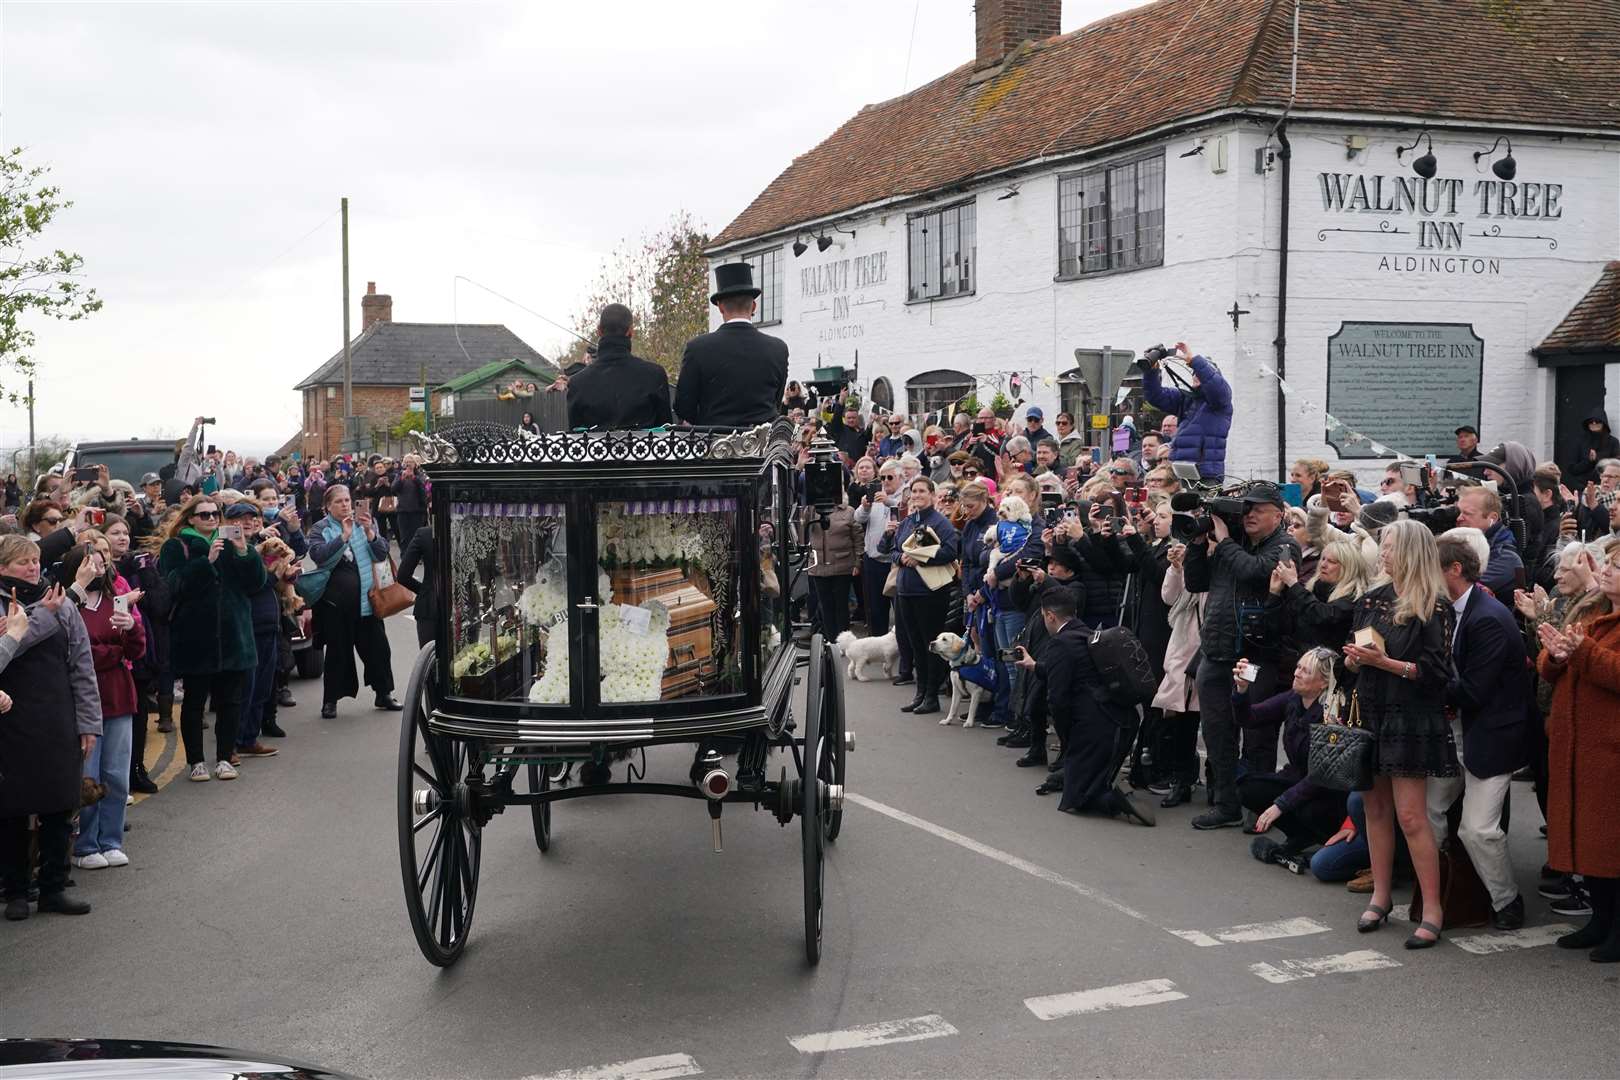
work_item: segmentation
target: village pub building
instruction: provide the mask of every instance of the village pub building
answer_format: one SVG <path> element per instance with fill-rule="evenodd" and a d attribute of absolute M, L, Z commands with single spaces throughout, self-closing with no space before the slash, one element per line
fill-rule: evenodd
<path fill-rule="evenodd" d="M 1480 0 L 1161 0 L 1059 36 L 1060 0 L 978 0 L 975 59 L 902 97 L 867 107 L 790 166 L 714 239 L 710 264 L 748 259 L 763 290 L 757 321 L 790 345 L 794 378 L 831 366 L 854 368 L 865 399 L 909 414 L 938 409 L 970 392 L 983 404 L 996 392 L 1074 414 L 1080 427 L 1119 422 L 1113 391 L 1144 347 L 1181 341 L 1218 362 L 1234 388 L 1236 415 L 1228 474 L 1273 476 L 1296 457 L 1319 457 L 1374 471 L 1383 447 L 1414 456 L 1454 452 L 1454 428 L 1476 425 L 1485 444 L 1518 439 L 1544 457 L 1592 405 L 1620 398 L 1620 379 L 1604 380 L 1620 353 L 1620 27 L 1613 3 L 1581 0 L 1506 5 Z"/>

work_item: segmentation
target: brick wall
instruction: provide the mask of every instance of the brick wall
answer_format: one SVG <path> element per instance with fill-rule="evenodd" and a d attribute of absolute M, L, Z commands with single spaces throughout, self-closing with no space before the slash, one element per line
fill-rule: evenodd
<path fill-rule="evenodd" d="M 1061 0 L 976 0 L 976 66 L 985 67 L 999 63 L 1006 55 L 1026 40 L 1040 41 L 1060 33 Z"/>
<path fill-rule="evenodd" d="M 341 385 L 336 385 L 330 398 L 325 387 L 304 390 L 304 437 L 302 450 L 306 459 L 328 458 L 341 450 L 343 435 L 343 393 Z M 374 428 L 390 428 L 409 407 L 409 386 L 354 386 L 353 391 L 354 413 L 360 418 L 359 427 L 362 440 L 366 439 Z"/>
<path fill-rule="evenodd" d="M 1074 367 L 1075 348 L 1141 350 L 1149 344 L 1182 340 L 1219 362 L 1234 389 L 1236 415 L 1227 467 L 1231 475 L 1272 475 L 1277 463 L 1277 383 L 1259 369 L 1275 364 L 1280 173 L 1255 174 L 1255 151 L 1265 143 L 1265 128 L 1234 124 L 1202 135 L 1227 137 L 1225 173 L 1212 173 L 1213 143 L 1199 156 L 1181 158 L 1199 139 L 1182 135 L 1165 145 L 1165 265 L 1155 268 L 1054 282 L 1057 259 L 1057 173 L 1025 178 L 1016 197 L 1001 200 L 1005 185 L 980 188 L 976 197 L 978 273 L 974 296 L 907 304 L 907 209 L 853 218 L 830 250 L 795 258 L 785 250 L 781 323 L 763 328 L 790 344 L 792 377 L 806 379 L 814 366 L 856 365 L 863 388 L 885 375 L 902 410 L 908 378 L 938 368 L 981 375 L 1019 371 L 1035 377 L 1025 397 L 1052 416 L 1058 405 L 1057 377 Z M 1340 458 L 1324 438 L 1328 341 L 1346 320 L 1469 324 L 1485 344 L 1480 427 L 1485 444 L 1514 438 L 1541 455 L 1551 451 L 1552 379 L 1528 354 L 1596 280 L 1620 233 L 1620 156 L 1614 144 L 1544 139 L 1514 144 L 1521 182 L 1563 183 L 1561 221 L 1502 221 L 1500 232 L 1544 239 L 1479 238 L 1494 222 L 1478 218 L 1474 182 L 1492 179 L 1487 165 L 1476 175 L 1471 152 L 1491 145 L 1484 132 L 1448 135 L 1434 144 L 1443 177 L 1465 180 L 1457 221 L 1466 235 L 1457 256 L 1498 260 L 1499 274 L 1381 272 L 1381 255 L 1418 255 L 1412 217 L 1326 212 L 1318 176 L 1322 171 L 1411 176 L 1394 154 L 1399 131 L 1293 124 L 1294 153 L 1287 375 L 1296 396 L 1287 402 L 1288 457 Z M 849 260 L 848 288 L 833 295 L 814 286 L 813 270 Z M 859 282 L 854 260 L 882 255 L 887 271 L 881 284 Z M 1344 141 L 1347 134 L 1365 134 L 1369 146 L 1349 162 Z M 1345 459 L 1345 465 L 1373 476 L 1382 464 Z M 1236 331 L 1226 312 L 1235 301 L 1247 312 Z M 1382 220 L 1405 233 L 1379 232 Z"/>

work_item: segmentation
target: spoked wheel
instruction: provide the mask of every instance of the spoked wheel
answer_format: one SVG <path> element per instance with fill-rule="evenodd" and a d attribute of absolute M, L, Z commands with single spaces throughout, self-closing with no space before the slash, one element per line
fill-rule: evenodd
<path fill-rule="evenodd" d="M 817 772 L 827 784 L 838 785 L 841 792 L 846 780 L 846 719 L 843 677 L 844 667 L 841 653 L 833 643 L 824 646 L 825 657 L 822 693 L 825 722 L 822 726 L 827 733 L 826 766 Z M 835 842 L 841 829 L 842 806 L 840 798 L 827 813 L 824 834 L 826 842 Z"/>
<path fill-rule="evenodd" d="M 551 845 L 551 804 L 538 802 L 531 804 L 531 809 L 535 840 L 538 848 L 542 853 L 548 852 Z M 531 763 L 528 767 L 529 788 L 532 794 L 548 791 L 551 787 L 551 768 Z"/>
<path fill-rule="evenodd" d="M 814 966 L 819 962 L 822 944 L 825 848 L 830 822 L 830 807 L 823 772 L 831 770 L 828 723 L 826 715 L 828 646 L 818 633 L 811 641 L 803 756 L 800 779 L 800 807 L 804 886 L 805 941 L 807 961 Z"/>
<path fill-rule="evenodd" d="M 482 839 L 480 825 L 467 814 L 466 787 L 468 748 L 466 742 L 432 734 L 427 728 L 435 666 L 432 643 L 419 652 L 407 687 L 399 748 L 397 813 L 401 870 L 408 915 L 421 952 L 432 963 L 443 968 L 457 961 L 465 946 L 477 895 Z"/>

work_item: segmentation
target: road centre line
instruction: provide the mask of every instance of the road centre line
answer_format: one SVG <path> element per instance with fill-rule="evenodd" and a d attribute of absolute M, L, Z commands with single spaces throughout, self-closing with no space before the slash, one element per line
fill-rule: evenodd
<path fill-rule="evenodd" d="M 1023 1002 L 1038 1019 L 1045 1020 L 1101 1012 L 1124 1008 L 1165 1003 L 1186 999 L 1187 995 L 1175 989 L 1175 982 L 1165 979 L 1155 979 L 1082 991 L 1029 998 Z"/>
<path fill-rule="evenodd" d="M 1146 915 L 1091 887 L 1072 880 L 1054 871 L 898 809 L 855 793 L 846 792 L 845 800 L 906 824 L 1039 879 L 1059 886 L 1096 903 L 1161 930 L 1166 930 Z"/>
<path fill-rule="evenodd" d="M 791 1037 L 789 1041 L 801 1054 L 814 1054 L 923 1040 L 959 1034 L 958 1030 L 938 1015 L 931 1014 L 902 1020 L 880 1022 L 849 1029 Z"/>
<path fill-rule="evenodd" d="M 1249 943 L 1329 932 L 1331 928 L 1310 918 L 1300 917 L 1261 923 L 1243 924 L 1207 933 L 1194 930 L 1171 930 L 1173 934 L 1199 947 L 1210 947 L 1225 944 Z"/>
<path fill-rule="evenodd" d="M 1263 962 L 1250 965 L 1250 972 L 1271 983 L 1282 984 L 1328 974 L 1353 973 L 1399 967 L 1400 963 L 1385 955 L 1373 950 L 1360 950 L 1352 952 L 1315 958 L 1284 960 L 1275 965 Z"/>
<path fill-rule="evenodd" d="M 1568 924 L 1556 923 L 1502 932 L 1492 932 L 1449 938 L 1451 942 L 1465 951 L 1475 955 L 1488 955 L 1537 947 L 1551 944 L 1563 935 L 1573 932 L 1575 928 Z"/>
<path fill-rule="evenodd" d="M 702 1074 L 702 1070 L 690 1055 L 677 1053 L 655 1056 L 598 1066 L 592 1066 L 549 1074 L 526 1077 L 522 1080 L 673 1080 Z"/>

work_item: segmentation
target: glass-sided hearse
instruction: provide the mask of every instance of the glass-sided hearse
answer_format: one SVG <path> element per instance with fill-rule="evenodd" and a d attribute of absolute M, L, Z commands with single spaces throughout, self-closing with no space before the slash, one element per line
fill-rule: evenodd
<path fill-rule="evenodd" d="M 482 829 L 508 805 L 528 804 L 539 851 L 550 849 L 552 803 L 590 795 L 637 793 L 690 797 L 706 803 L 718 851 L 723 804 L 744 802 L 770 811 L 784 824 L 800 816 L 807 957 L 819 960 L 824 849 L 840 830 L 846 739 L 840 666 L 832 643 L 815 636 L 797 646 L 786 600 L 801 558 L 790 527 L 795 505 L 792 432 L 780 423 L 745 431 L 687 429 L 530 435 L 499 425 L 463 424 L 420 441 L 432 492 L 438 626 L 416 661 L 407 691 L 400 743 L 398 811 L 402 879 L 410 918 L 421 951 L 435 965 L 453 964 L 465 946 L 477 895 Z M 647 746 L 691 743 L 693 754 L 688 783 L 642 782 Z M 792 705 L 796 670 L 808 666 L 804 711 Z M 628 758 L 621 781 L 613 782 L 611 764 Z"/>

